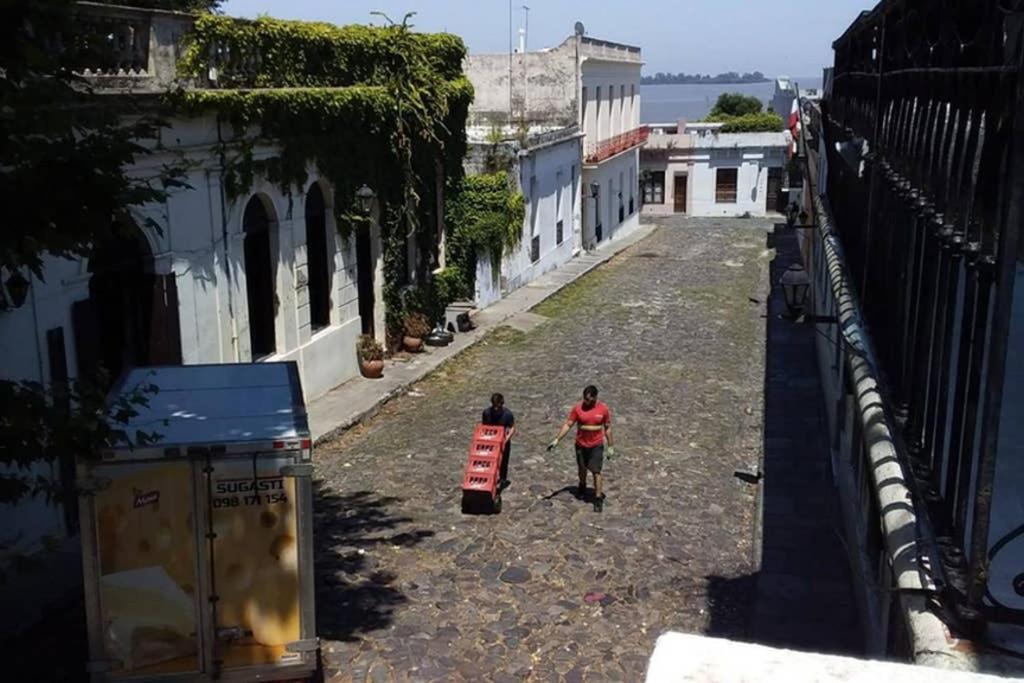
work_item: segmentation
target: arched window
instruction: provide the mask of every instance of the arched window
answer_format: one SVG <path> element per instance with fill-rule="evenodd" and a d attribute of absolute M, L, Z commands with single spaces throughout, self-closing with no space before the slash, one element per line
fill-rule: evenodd
<path fill-rule="evenodd" d="M 254 361 L 276 352 L 275 329 L 276 298 L 270 240 L 270 220 L 263 202 L 257 197 L 253 197 L 247 205 L 243 216 L 244 242 L 244 261 L 247 296 L 251 356 Z"/>
<path fill-rule="evenodd" d="M 330 253 L 328 246 L 324 200 L 322 192 L 317 184 L 313 184 L 307 194 L 305 208 L 307 268 L 311 327 L 314 332 L 330 325 Z"/>

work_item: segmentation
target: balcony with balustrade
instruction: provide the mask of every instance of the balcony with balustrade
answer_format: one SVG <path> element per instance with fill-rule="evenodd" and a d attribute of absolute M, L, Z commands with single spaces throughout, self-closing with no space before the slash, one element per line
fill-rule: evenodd
<path fill-rule="evenodd" d="M 649 126 L 641 126 L 632 130 L 595 143 L 588 143 L 584 158 L 585 165 L 595 165 L 613 157 L 641 146 L 647 142 L 650 132 Z"/>
<path fill-rule="evenodd" d="M 75 3 L 72 32 L 57 34 L 49 48 L 63 55 L 76 74 L 98 93 L 157 93 L 165 91 L 177 81 L 177 62 L 183 51 L 183 39 L 195 24 L 195 16 L 188 13 L 86 2 Z"/>

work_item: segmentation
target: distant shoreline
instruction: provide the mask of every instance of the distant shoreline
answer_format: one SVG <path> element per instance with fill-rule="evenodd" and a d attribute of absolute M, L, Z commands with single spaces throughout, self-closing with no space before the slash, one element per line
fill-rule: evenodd
<path fill-rule="evenodd" d="M 658 82 L 641 78 L 640 84 L 646 86 L 673 85 L 742 85 L 766 83 L 772 82 L 772 79 L 751 80 L 738 80 L 722 81 L 710 79 L 702 80 L 694 80 L 662 81 Z"/>

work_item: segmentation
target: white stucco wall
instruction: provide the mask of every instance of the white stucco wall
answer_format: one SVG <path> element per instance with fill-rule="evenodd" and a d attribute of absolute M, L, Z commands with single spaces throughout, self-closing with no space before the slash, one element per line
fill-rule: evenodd
<path fill-rule="evenodd" d="M 693 172 L 690 183 L 692 187 L 689 202 L 693 216 L 738 216 L 747 213 L 756 216 L 762 216 L 766 214 L 767 169 L 762 167 L 763 158 L 756 155 L 726 153 L 711 153 L 705 158 L 699 158 L 692 163 Z M 736 203 L 716 203 L 716 173 L 719 168 L 738 168 Z"/>
<path fill-rule="evenodd" d="M 493 304 L 502 298 L 500 270 L 493 267 L 489 254 L 482 253 L 478 255 L 476 272 L 474 301 L 476 308 L 482 309 Z"/>
<path fill-rule="evenodd" d="M 585 59 L 582 64 L 582 86 L 585 90 L 586 98 L 583 108 L 581 126 L 587 137 L 587 143 L 592 144 L 639 127 L 640 94 L 639 87 L 641 62 L 616 62 Z M 600 101 L 596 100 L 600 89 Z"/>
<path fill-rule="evenodd" d="M 740 216 L 748 213 L 752 216 L 765 216 L 770 211 L 766 204 L 768 185 L 768 168 L 785 168 L 785 133 L 753 133 L 743 134 L 692 135 L 689 147 L 673 150 L 641 151 L 641 166 L 644 171 L 665 171 L 664 203 L 660 204 L 645 204 L 644 211 L 653 214 L 674 213 L 675 176 L 686 174 L 687 178 L 686 214 L 694 216 L 717 217 Z M 716 203 L 716 173 L 718 168 L 734 168 L 738 169 L 736 202 Z"/>
<path fill-rule="evenodd" d="M 271 249 L 279 304 L 275 320 L 277 354 L 264 360 L 296 360 L 299 366 L 307 401 L 358 374 L 355 346 L 360 329 L 356 281 L 355 240 L 345 244 L 334 227 L 330 189 L 322 184 L 326 207 L 328 256 L 330 260 L 330 326 L 311 334 L 306 252 L 305 193 L 289 199 L 280 189 L 261 180 L 245 195 L 232 200 L 222 196 L 213 145 L 217 133 L 211 120 L 174 121 L 163 140 L 178 142 L 175 150 L 200 163 L 185 178 L 192 189 L 174 190 L 163 204 L 146 206 L 134 212 L 138 226 L 146 216 L 161 226 L 161 233 L 140 227 L 154 256 L 153 269 L 156 274 L 174 274 L 177 289 L 182 361 L 187 364 L 250 361 L 242 218 L 246 204 L 253 194 L 262 194 L 272 208 Z M 79 375 L 71 304 L 89 298 L 89 274 L 87 261 L 47 258 L 44 266 L 45 280 L 32 279 L 28 300 L 20 309 L 0 313 L 0 338 L 5 352 L 0 356 L 0 372 L 4 378 L 50 382 L 46 340 L 47 329 L 63 328 L 68 375 Z M 18 538 L 21 549 L 31 552 L 45 534 L 64 535 L 60 510 L 37 501 L 26 501 L 15 510 L 0 510 L 11 521 L 3 538 Z M 145 173 L 170 160 L 155 154 L 134 171 Z M 268 155 L 272 149 L 257 150 L 257 158 Z M 317 181 L 312 168 L 307 188 Z"/>
<path fill-rule="evenodd" d="M 504 258 L 501 271 L 502 289 L 506 293 L 526 284 L 545 272 L 562 265 L 572 258 L 580 227 L 580 208 L 578 196 L 582 176 L 581 167 L 581 137 L 574 137 L 559 143 L 523 152 L 519 158 L 518 178 L 526 203 L 520 246 Z M 539 259 L 534 263 L 531 259 L 531 242 L 534 234 L 540 237 Z M 559 219 L 563 224 L 562 242 L 557 241 L 556 229 Z"/>
<path fill-rule="evenodd" d="M 602 229 L 602 243 L 627 234 L 639 226 L 640 196 L 638 183 L 639 171 L 639 149 L 633 149 L 598 164 L 585 166 L 581 191 L 583 198 L 583 245 L 585 249 L 594 249 L 598 244 L 595 233 L 596 219 L 600 218 Z M 618 194 L 621 188 L 624 209 L 624 221 L 618 221 Z M 600 188 L 597 200 L 591 197 L 591 183 L 597 183 Z M 629 199 L 633 196 L 633 213 L 629 212 Z"/>

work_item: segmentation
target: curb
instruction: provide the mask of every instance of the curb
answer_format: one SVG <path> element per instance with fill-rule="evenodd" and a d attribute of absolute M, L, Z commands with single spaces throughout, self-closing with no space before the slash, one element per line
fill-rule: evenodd
<path fill-rule="evenodd" d="M 610 244 L 606 247 L 607 255 L 601 253 L 601 259 L 589 265 L 570 280 L 552 289 L 523 311 L 515 311 L 496 320 L 485 330 L 476 330 L 469 332 L 465 345 L 431 368 L 386 392 L 370 407 L 350 416 L 334 427 L 313 439 L 314 447 L 336 438 L 356 426 L 378 415 L 382 407 L 392 400 L 406 394 L 412 386 L 445 367 L 501 326 L 508 320 L 521 313 L 531 311 L 539 305 L 556 294 L 635 245 L 657 230 L 660 226 L 649 224 L 642 224 L 619 242 Z M 480 309 L 475 311 L 474 316 L 489 309 Z"/>

